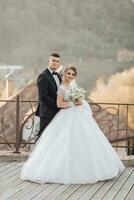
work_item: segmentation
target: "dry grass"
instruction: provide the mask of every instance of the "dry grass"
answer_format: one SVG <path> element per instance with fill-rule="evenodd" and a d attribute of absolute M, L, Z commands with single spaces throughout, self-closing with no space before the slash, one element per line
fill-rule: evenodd
<path fill-rule="evenodd" d="M 97 80 L 95 88 L 92 91 L 89 97 L 91 99 L 95 102 L 117 103 L 134 103 L 134 68 L 133 68 L 124 71 L 120 73 L 117 73 L 109 78 L 107 82 L 106 82 L 101 78 L 98 80 Z M 128 122 L 130 127 L 133 128 L 134 128 L 134 106 L 129 106 L 128 111 Z M 126 108 L 125 106 L 121 106 L 121 113 L 125 115 L 126 113 Z"/>

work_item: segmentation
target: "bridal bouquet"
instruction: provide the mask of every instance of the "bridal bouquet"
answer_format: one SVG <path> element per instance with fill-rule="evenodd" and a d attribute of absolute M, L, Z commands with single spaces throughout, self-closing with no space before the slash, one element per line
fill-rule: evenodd
<path fill-rule="evenodd" d="M 67 96 L 68 101 L 74 102 L 75 104 L 76 101 L 85 99 L 86 92 L 83 88 L 77 87 L 76 86 L 73 90 L 72 88 L 68 94 L 68 98 Z"/>

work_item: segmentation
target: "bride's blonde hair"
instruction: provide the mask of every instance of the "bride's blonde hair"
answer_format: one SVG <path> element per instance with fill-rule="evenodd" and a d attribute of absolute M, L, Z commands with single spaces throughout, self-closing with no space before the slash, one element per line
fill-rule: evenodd
<path fill-rule="evenodd" d="M 76 67 L 70 64 L 69 64 L 65 67 L 64 72 L 64 74 L 67 73 L 68 70 L 72 70 L 75 74 L 76 77 L 77 75 L 77 71 Z"/>

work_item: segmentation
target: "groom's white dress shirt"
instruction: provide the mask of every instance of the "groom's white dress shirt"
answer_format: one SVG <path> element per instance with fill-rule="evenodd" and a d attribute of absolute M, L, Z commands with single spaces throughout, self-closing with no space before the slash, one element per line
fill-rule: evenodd
<path fill-rule="evenodd" d="M 60 82 L 58 76 L 55 74 L 53 74 L 53 70 L 51 70 L 48 66 L 48 69 L 54 78 L 58 89 L 58 86 L 59 88 Z"/>

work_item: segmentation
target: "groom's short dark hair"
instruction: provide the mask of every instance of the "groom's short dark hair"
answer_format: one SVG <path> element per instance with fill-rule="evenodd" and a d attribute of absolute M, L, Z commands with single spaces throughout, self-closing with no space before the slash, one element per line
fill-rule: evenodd
<path fill-rule="evenodd" d="M 49 55 L 55 57 L 60 58 L 60 55 L 56 53 L 51 53 L 53 54 Z"/>

